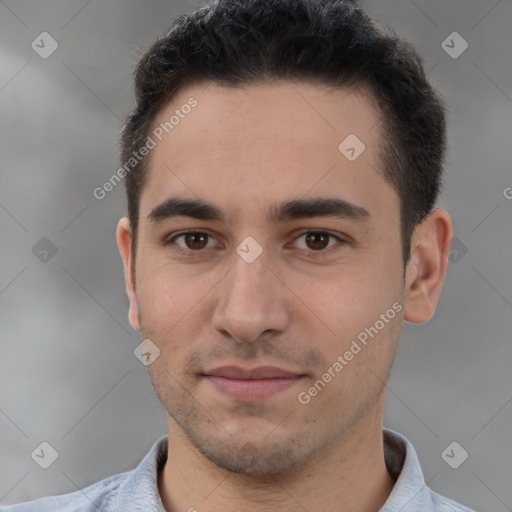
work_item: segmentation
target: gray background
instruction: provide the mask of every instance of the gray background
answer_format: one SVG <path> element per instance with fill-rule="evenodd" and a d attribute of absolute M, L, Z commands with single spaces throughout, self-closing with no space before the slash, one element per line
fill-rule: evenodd
<path fill-rule="evenodd" d="M 0 0 L 2 50 L 0 74 L 1 134 L 0 215 L 1 224 L 0 307 L 1 336 L 0 371 L 0 503 L 5 504 L 76 490 L 97 480 L 134 467 L 158 437 L 166 432 L 165 416 L 151 388 L 143 365 L 132 354 L 140 340 L 129 326 L 121 263 L 114 239 L 116 222 L 126 208 L 121 184 L 99 202 L 91 193 L 117 170 L 117 137 L 122 119 L 133 104 L 131 71 L 141 51 L 167 28 L 174 16 L 199 6 L 192 1 L 80 0 Z M 389 386 L 385 425 L 406 435 L 416 447 L 428 483 L 435 490 L 483 512 L 512 511 L 512 371 L 512 285 L 511 201 L 503 194 L 512 184 L 512 30 L 512 0 L 367 1 L 368 11 L 414 43 L 425 60 L 430 78 L 445 96 L 449 110 L 450 152 L 445 190 L 439 205 L 451 212 L 458 251 L 453 257 L 435 317 L 425 325 L 406 324 Z M 32 460 L 31 453 L 44 440 L 59 452 L 57 461 L 45 471 Z M 30 46 L 42 31 L 50 32 L 60 46 L 48 59 L 42 59 Z M 458 469 L 451 469 L 441 457 L 442 450 L 456 440 L 470 455 Z M 455 60 L 440 45 L 455 30 L 469 43 L 469 48 Z M 44 263 L 31 250 L 42 237 L 50 238 L 58 252 Z"/>

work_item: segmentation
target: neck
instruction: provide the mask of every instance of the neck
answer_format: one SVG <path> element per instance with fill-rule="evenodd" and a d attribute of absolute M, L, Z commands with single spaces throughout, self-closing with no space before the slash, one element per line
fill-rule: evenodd
<path fill-rule="evenodd" d="M 300 467 L 286 473 L 264 476 L 252 476 L 232 473 L 216 466 L 199 453 L 173 421 L 169 419 L 169 456 L 158 482 L 162 502 L 167 512 L 195 511 L 226 512 L 245 510 L 292 512 L 302 508 L 311 512 L 329 510 L 364 510 L 368 512 L 379 512 L 392 490 L 394 482 L 387 470 L 384 459 L 382 431 L 382 416 L 365 418 L 315 459 Z"/>

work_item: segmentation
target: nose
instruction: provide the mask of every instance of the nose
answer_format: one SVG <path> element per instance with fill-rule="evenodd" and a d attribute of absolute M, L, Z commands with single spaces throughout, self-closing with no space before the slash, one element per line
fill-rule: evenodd
<path fill-rule="evenodd" d="M 238 254 L 234 254 L 233 268 L 216 288 L 218 297 L 212 321 L 214 328 L 225 336 L 229 336 L 241 343 L 248 343 L 256 341 L 265 333 L 265 337 L 271 333 L 284 332 L 289 326 L 289 314 L 287 300 L 291 292 L 286 293 L 286 287 L 274 271 L 269 269 L 265 251 L 252 263 L 245 262 Z"/>

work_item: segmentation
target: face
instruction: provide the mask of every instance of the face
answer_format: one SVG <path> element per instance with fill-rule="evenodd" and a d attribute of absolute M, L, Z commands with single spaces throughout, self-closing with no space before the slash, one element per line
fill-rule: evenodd
<path fill-rule="evenodd" d="M 192 97 L 198 102 L 152 150 L 148 176 L 141 195 L 137 253 L 133 265 L 135 284 L 129 289 L 131 325 L 160 349 L 160 356 L 147 368 L 155 390 L 171 419 L 171 424 L 210 461 L 227 470 L 251 474 L 272 474 L 296 468 L 332 446 L 380 408 L 403 318 L 402 305 L 404 289 L 400 234 L 399 196 L 382 177 L 378 145 L 382 136 L 375 103 L 370 96 L 345 89 L 327 89 L 314 84 L 278 83 L 227 88 L 212 84 L 186 88 L 155 118 L 154 127 L 161 126 Z M 180 201 L 198 202 L 181 208 Z"/>

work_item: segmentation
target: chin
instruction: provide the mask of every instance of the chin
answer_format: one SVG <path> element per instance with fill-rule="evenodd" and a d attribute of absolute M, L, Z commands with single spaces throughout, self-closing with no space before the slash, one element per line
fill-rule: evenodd
<path fill-rule="evenodd" d="M 274 438 L 271 443 L 267 436 L 256 441 L 254 436 L 247 434 L 244 439 L 229 437 L 221 440 L 212 438 L 211 435 L 206 437 L 194 435 L 188 433 L 189 440 L 203 456 L 218 467 L 233 473 L 252 476 L 276 475 L 291 471 L 306 463 L 322 451 L 324 447 L 320 442 L 312 443 L 307 441 L 308 436 L 303 433 L 292 436 L 284 437 L 279 440 Z"/>

